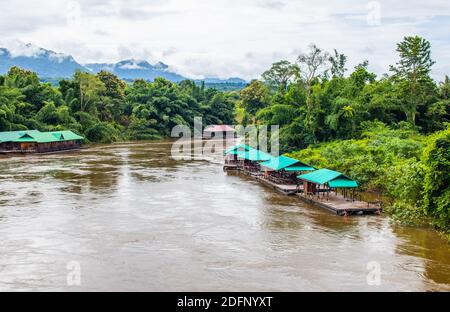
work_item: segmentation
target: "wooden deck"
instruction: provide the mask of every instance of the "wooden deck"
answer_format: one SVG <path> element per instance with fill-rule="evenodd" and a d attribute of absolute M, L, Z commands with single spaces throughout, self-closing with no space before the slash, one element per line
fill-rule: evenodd
<path fill-rule="evenodd" d="M 246 175 L 279 192 L 289 196 L 297 196 L 304 201 L 322 208 L 334 213 L 339 216 L 374 214 L 381 214 L 382 208 L 380 203 L 371 203 L 360 201 L 352 201 L 343 197 L 342 195 L 332 192 L 327 197 L 326 193 L 319 194 L 321 196 L 309 196 L 303 194 L 303 187 L 301 184 L 297 189 L 297 185 L 287 185 L 277 184 L 267 179 L 265 179 L 262 173 L 255 173 L 244 170 L 236 165 L 225 165 L 223 170 L 235 170 Z"/>
<path fill-rule="evenodd" d="M 263 176 L 259 176 L 255 178 L 260 181 L 263 184 L 274 189 L 275 190 L 287 195 L 292 196 L 300 192 L 303 192 L 303 188 L 301 185 L 298 189 L 296 185 L 291 185 L 277 184 L 267 179 L 266 180 Z"/>
<path fill-rule="evenodd" d="M 304 201 L 308 203 L 314 204 L 320 207 L 328 210 L 335 213 L 340 216 L 356 215 L 373 214 L 381 214 L 382 208 L 380 203 L 371 203 L 360 201 L 353 201 L 345 198 L 341 195 L 337 195 L 334 193 L 330 193 L 328 197 L 324 194 L 322 194 L 318 197 L 319 196 L 310 196 L 298 193 L 300 194 L 296 194 Z"/>
<path fill-rule="evenodd" d="M 224 168 L 225 171 L 231 170 L 235 170 L 252 178 L 273 189 L 286 195 L 292 196 L 299 192 L 303 192 L 303 186 L 300 186 L 298 189 L 296 185 L 290 185 L 278 184 L 271 181 L 265 178 L 264 177 L 262 173 L 258 172 L 259 173 L 250 172 L 246 170 L 245 170 L 241 167 L 230 165 L 225 165 Z"/>
<path fill-rule="evenodd" d="M 0 154 L 3 155 L 9 155 L 13 156 L 22 155 L 28 155 L 37 154 L 41 155 L 50 154 L 65 153 L 77 151 L 81 150 L 83 148 L 80 146 L 76 146 L 78 147 L 73 147 L 69 148 L 52 150 L 43 151 L 31 150 L 0 150 Z"/>

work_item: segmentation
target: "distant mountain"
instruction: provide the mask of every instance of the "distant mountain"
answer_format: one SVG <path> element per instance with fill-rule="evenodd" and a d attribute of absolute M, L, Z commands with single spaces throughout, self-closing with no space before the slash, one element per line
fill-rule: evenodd
<path fill-rule="evenodd" d="M 139 79 L 143 79 L 151 81 L 158 77 L 162 77 L 170 81 L 174 82 L 178 82 L 187 79 L 187 78 L 172 72 L 168 70 L 169 66 L 165 64 L 160 62 L 154 65 L 152 65 L 146 61 L 138 61 L 133 59 L 129 59 L 113 64 L 98 63 L 90 64 L 86 64 L 85 67 L 89 70 L 96 73 L 102 70 L 110 71 L 118 76 L 123 79 L 130 80 Z"/>
<path fill-rule="evenodd" d="M 69 77 L 77 70 L 85 70 L 85 68 L 74 60 L 72 56 L 66 55 L 49 50 L 46 50 L 27 43 L 19 52 L 14 53 L 4 48 L 0 48 L 0 74 L 6 73 L 12 66 L 16 66 L 36 72 L 42 77 Z"/>
<path fill-rule="evenodd" d="M 6 74 L 12 66 L 16 66 L 36 72 L 43 79 L 50 80 L 60 78 L 68 78 L 72 76 L 76 70 L 95 73 L 105 70 L 113 73 L 122 79 L 126 80 L 143 79 L 151 81 L 158 77 L 162 77 L 173 82 L 178 82 L 189 78 L 182 76 L 169 70 L 169 66 L 161 62 L 159 62 L 153 65 L 144 60 L 136 60 L 134 59 L 124 60 L 117 63 L 104 63 L 80 64 L 71 56 L 44 49 L 30 44 L 17 47 L 11 51 L 4 48 L 0 48 L 0 74 Z M 208 84 L 229 84 L 244 85 L 246 81 L 239 78 L 221 79 L 212 77 L 203 80 Z"/>

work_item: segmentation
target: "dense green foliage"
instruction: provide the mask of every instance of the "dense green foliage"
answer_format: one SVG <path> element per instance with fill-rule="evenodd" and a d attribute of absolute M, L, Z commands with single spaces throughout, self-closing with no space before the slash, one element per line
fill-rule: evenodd
<path fill-rule="evenodd" d="M 194 117 L 203 117 L 204 124 L 232 124 L 234 120 L 235 102 L 238 94 L 226 93 L 188 81 L 184 81 L 177 85 L 161 78 L 150 83 L 143 80 L 137 80 L 128 85 L 109 72 L 101 72 L 95 75 L 78 71 L 71 80 L 60 80 L 58 86 L 40 82 L 37 74 L 14 67 L 4 76 L 0 76 L 0 131 L 9 131 L 31 129 L 47 131 L 68 129 L 77 132 L 93 142 L 111 142 L 120 140 L 151 139 L 169 136 L 173 126 L 181 124 L 192 126 Z"/>
<path fill-rule="evenodd" d="M 263 74 L 262 81 L 254 81 L 246 88 L 241 91 L 241 100 L 238 106 L 246 110 L 246 115 L 241 120 L 252 120 L 256 118 L 256 123 L 267 124 L 279 124 L 281 128 L 281 142 L 285 151 L 290 151 L 320 142 L 342 139 L 359 138 L 364 123 L 368 121 L 379 121 L 395 128 L 399 122 L 407 122 L 421 133 L 426 134 L 445 129 L 445 122 L 450 122 L 450 82 L 447 76 L 441 84 L 436 84 L 429 75 L 433 64 L 429 42 L 419 37 L 407 37 L 398 47 L 400 61 L 391 68 L 391 75 L 384 75 L 380 78 L 368 70 L 369 63 L 365 61 L 355 67 L 353 71 L 346 76 L 346 56 L 335 51 L 332 56 L 312 44 L 310 52 L 299 56 L 297 63 L 293 64 L 286 61 L 277 62 Z"/>
<path fill-rule="evenodd" d="M 390 212 L 399 220 L 417 224 L 428 223 L 443 231 L 450 231 L 450 124 L 447 129 L 427 136 L 419 134 L 404 123 L 397 129 L 392 129 L 379 122 L 365 124 L 366 129 L 362 133 L 360 139 L 342 140 L 318 144 L 299 151 L 293 152 L 292 156 L 310 163 L 319 167 L 324 167 L 342 171 L 357 179 L 362 184 L 364 189 L 384 194 L 389 200 L 385 203 L 388 212 Z"/>
<path fill-rule="evenodd" d="M 246 88 L 241 91 L 237 114 L 243 122 L 253 121 L 258 124 L 280 124 L 280 136 L 281 150 L 314 165 L 341 171 L 360 181 L 364 188 L 384 194 L 389 200 L 387 210 L 400 220 L 418 223 L 429 223 L 441 230 L 450 232 L 450 165 L 450 140 L 450 82 L 448 76 L 439 85 L 429 76 L 434 62 L 431 58 L 431 45 L 426 39 L 416 36 L 405 38 L 397 47 L 399 61 L 390 68 L 390 73 L 379 77 L 368 70 L 369 61 L 364 61 L 347 74 L 346 62 L 347 57 L 335 50 L 332 55 L 311 44 L 309 52 L 299 56 L 296 63 L 281 61 L 276 63 L 262 75 L 262 81 L 254 81 Z"/>

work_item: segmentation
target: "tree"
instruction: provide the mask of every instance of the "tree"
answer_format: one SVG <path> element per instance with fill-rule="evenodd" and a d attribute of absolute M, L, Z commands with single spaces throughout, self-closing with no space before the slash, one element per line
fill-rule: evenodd
<path fill-rule="evenodd" d="M 79 89 L 78 92 L 79 99 L 80 111 L 84 112 L 89 110 L 89 109 L 99 98 L 102 93 L 106 91 L 104 83 L 96 76 L 88 73 L 80 72 L 82 71 L 77 71 L 74 76 L 74 79 Z"/>
<path fill-rule="evenodd" d="M 405 38 L 402 42 L 397 45 L 397 49 L 400 59 L 396 66 L 391 66 L 390 70 L 394 73 L 394 79 L 398 82 L 399 92 L 403 97 L 401 105 L 407 119 L 412 125 L 416 125 L 416 116 L 419 105 L 424 104 L 427 91 L 427 85 L 431 80 L 430 76 L 431 68 L 435 63 L 431 58 L 431 43 L 425 39 L 418 36 L 410 36 Z"/>
<path fill-rule="evenodd" d="M 262 79 L 270 86 L 276 89 L 284 94 L 286 91 L 289 81 L 294 77 L 298 76 L 299 72 L 299 67 L 295 64 L 291 64 L 289 61 L 283 60 L 273 64 L 269 70 L 265 71 L 262 75 Z"/>
<path fill-rule="evenodd" d="M 448 76 L 446 74 L 444 81 L 440 83 L 439 87 L 440 91 L 440 95 L 443 100 L 450 100 L 450 80 Z"/>
<path fill-rule="evenodd" d="M 10 87 L 23 88 L 28 87 L 32 85 L 38 85 L 39 83 L 39 78 L 37 74 L 33 72 L 14 66 L 12 67 L 11 67 L 6 76 L 6 85 Z"/>
<path fill-rule="evenodd" d="M 117 76 L 107 71 L 101 71 L 95 76 L 103 83 L 105 88 L 104 89 L 102 95 L 113 98 L 118 99 L 123 99 L 125 94 L 125 89 L 126 85 L 124 81 L 120 80 Z"/>
<path fill-rule="evenodd" d="M 298 60 L 301 75 L 305 83 L 307 92 L 307 111 L 305 123 L 307 128 L 311 130 L 311 135 L 314 139 L 316 136 L 316 132 L 318 124 L 317 118 L 320 104 L 317 100 L 319 100 L 317 96 L 315 102 L 312 97 L 312 87 L 314 83 L 322 72 L 326 64 L 326 62 L 329 58 L 329 54 L 326 52 L 324 52 L 314 44 L 311 44 L 309 53 L 299 55 Z M 319 105 L 314 105 L 315 103 Z"/>
<path fill-rule="evenodd" d="M 16 123 L 17 112 L 17 108 L 26 105 L 23 101 L 24 97 L 19 90 L 15 88 L 9 88 L 4 86 L 0 86 L 0 131 L 11 131 L 18 130 L 26 128 L 24 125 Z"/>
<path fill-rule="evenodd" d="M 331 64 L 331 73 L 333 77 L 342 78 L 347 70 L 346 65 L 347 61 L 347 57 L 343 54 L 338 53 L 338 52 L 335 48 L 334 53 L 334 55 L 330 56 L 328 60 Z"/>
<path fill-rule="evenodd" d="M 265 85 L 261 82 L 257 80 L 253 80 L 247 87 L 241 90 L 240 94 L 242 105 L 246 110 L 249 113 L 254 116 L 257 112 L 259 110 L 267 106 L 268 91 Z"/>
<path fill-rule="evenodd" d="M 425 172 L 424 183 L 424 207 L 429 214 L 436 218 L 434 224 L 438 229 L 449 231 L 450 229 L 450 166 L 450 127 L 445 130 L 437 133 L 430 138 L 424 152 L 423 160 Z"/>
<path fill-rule="evenodd" d="M 310 49 L 309 53 L 300 54 L 297 60 L 299 64 L 300 72 L 306 84 L 308 90 L 310 90 L 313 83 L 316 78 L 321 74 L 321 70 L 323 70 L 326 64 L 326 62 L 329 58 L 329 54 L 326 52 L 324 52 L 314 44 L 311 44 L 309 48 Z"/>

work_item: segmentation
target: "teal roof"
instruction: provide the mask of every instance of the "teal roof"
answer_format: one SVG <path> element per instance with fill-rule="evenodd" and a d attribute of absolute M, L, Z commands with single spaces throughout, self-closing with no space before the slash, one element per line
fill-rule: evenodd
<path fill-rule="evenodd" d="M 65 141 L 80 140 L 84 140 L 84 138 L 78 135 L 71 131 L 42 132 L 35 130 L 27 130 L 25 131 L 18 131 L 4 132 L 0 132 L 0 142 L 9 142 L 22 143 L 26 142 L 45 143 Z"/>
<path fill-rule="evenodd" d="M 293 166 L 285 168 L 285 171 L 290 172 L 297 172 L 308 171 L 312 171 L 317 170 L 314 167 L 310 166 L 306 166 L 296 165 L 298 166 Z"/>
<path fill-rule="evenodd" d="M 295 159 L 285 156 L 278 156 L 280 157 L 273 158 L 268 161 L 261 164 L 262 166 L 276 171 L 280 170 L 293 171 L 308 171 L 315 170 L 315 168 L 299 160 Z"/>
<path fill-rule="evenodd" d="M 0 132 L 0 142 L 12 142 L 18 140 L 22 137 L 27 135 L 30 137 L 34 134 L 38 132 L 40 132 L 36 130 L 32 130 L 28 131 L 14 131 L 4 132 Z"/>
<path fill-rule="evenodd" d="M 239 144 L 239 145 L 234 146 L 230 148 L 224 153 L 225 155 L 232 154 L 236 155 L 236 152 L 242 150 L 249 151 L 253 149 L 253 148 L 247 145 L 243 144 Z"/>
<path fill-rule="evenodd" d="M 310 173 L 298 176 L 299 179 L 322 185 L 328 184 L 329 187 L 336 188 L 340 188 L 359 187 L 358 182 L 350 178 L 339 172 L 327 169 L 322 169 Z"/>
<path fill-rule="evenodd" d="M 271 155 L 265 152 L 254 149 L 252 149 L 248 151 L 239 151 L 235 154 L 240 158 L 242 158 L 251 161 L 267 161 L 271 159 L 272 157 Z"/>
<path fill-rule="evenodd" d="M 61 140 L 67 140 L 65 141 L 72 140 L 84 140 L 84 137 L 80 136 L 75 133 L 71 131 L 59 131 L 55 132 L 51 132 L 52 135 Z"/>
<path fill-rule="evenodd" d="M 355 188 L 359 187 L 358 183 L 357 181 L 341 178 L 339 178 L 328 182 L 330 188 Z"/>

